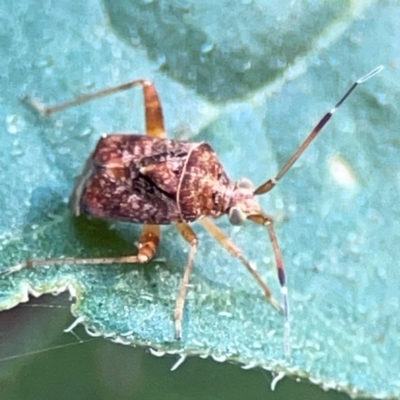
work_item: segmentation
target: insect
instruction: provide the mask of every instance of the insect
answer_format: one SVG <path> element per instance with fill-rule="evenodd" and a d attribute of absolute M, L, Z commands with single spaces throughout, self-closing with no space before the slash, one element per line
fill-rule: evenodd
<path fill-rule="evenodd" d="M 110 220 L 120 220 L 143 224 L 137 254 L 119 257 L 85 258 L 61 258 L 33 259 L 9 268 L 6 272 L 14 272 L 26 267 L 35 267 L 45 265 L 82 264 L 146 263 L 154 257 L 160 240 L 161 225 L 174 224 L 179 232 L 189 245 L 190 249 L 177 297 L 174 316 L 176 340 L 182 337 L 182 318 L 188 286 L 198 244 L 197 236 L 189 224 L 197 219 L 218 242 L 244 265 L 258 283 L 270 304 L 283 313 L 285 320 L 285 352 L 290 353 L 289 336 L 289 304 L 283 259 L 273 225 L 273 218 L 261 210 L 257 197 L 272 190 L 281 178 L 286 174 L 357 85 L 366 81 L 381 71 L 384 66 L 380 66 L 356 81 L 333 108 L 325 114 L 298 149 L 288 160 L 274 178 L 268 180 L 255 189 L 250 179 L 242 179 L 232 182 L 209 144 L 167 139 L 164 124 L 162 106 L 154 84 L 148 80 L 135 80 L 122 85 L 102 90 L 53 107 L 46 107 L 37 100 L 27 99 L 39 113 L 47 116 L 73 106 L 138 86 L 143 89 L 145 114 L 146 135 L 109 133 L 102 136 L 88 160 L 70 198 L 70 205 L 74 215 L 86 214 L 90 216 Z M 226 214 L 231 224 L 240 226 L 247 219 L 266 228 L 271 242 L 283 299 L 283 306 L 276 300 L 268 286 L 234 243 L 212 220 Z"/>

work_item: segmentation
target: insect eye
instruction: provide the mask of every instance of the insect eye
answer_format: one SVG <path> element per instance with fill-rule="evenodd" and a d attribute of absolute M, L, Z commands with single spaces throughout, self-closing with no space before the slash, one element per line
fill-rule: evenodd
<path fill-rule="evenodd" d="M 242 178 L 237 181 L 237 187 L 239 188 L 252 190 L 254 189 L 254 185 L 253 184 L 249 179 L 245 178 Z"/>
<path fill-rule="evenodd" d="M 229 222 L 233 225 L 242 225 L 245 221 L 247 217 L 245 213 L 239 208 L 237 207 L 231 207 L 229 211 L 228 216 Z"/>

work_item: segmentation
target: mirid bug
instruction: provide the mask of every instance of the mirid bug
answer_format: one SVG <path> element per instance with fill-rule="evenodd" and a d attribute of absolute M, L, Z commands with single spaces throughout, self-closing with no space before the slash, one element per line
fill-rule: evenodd
<path fill-rule="evenodd" d="M 274 178 L 268 180 L 255 189 L 250 179 L 242 179 L 236 182 L 231 181 L 210 145 L 204 142 L 198 143 L 167 139 L 164 124 L 162 106 L 154 84 L 147 80 L 136 80 L 114 87 L 99 91 L 53 107 L 46 107 L 37 101 L 27 99 L 37 111 L 46 116 L 73 106 L 138 86 L 142 86 L 144 98 L 146 135 L 109 133 L 102 136 L 88 160 L 70 198 L 70 205 L 74 215 L 87 214 L 94 217 L 110 220 L 119 220 L 144 224 L 139 241 L 138 254 L 119 257 L 87 258 L 61 258 L 33 259 L 7 269 L 6 273 L 15 272 L 25 267 L 34 267 L 46 265 L 83 264 L 146 263 L 154 257 L 160 240 L 160 225 L 173 224 L 191 247 L 177 297 L 174 316 L 176 338 L 180 340 L 182 333 L 182 320 L 189 279 L 199 241 L 189 223 L 198 220 L 219 243 L 243 264 L 256 280 L 271 305 L 283 313 L 285 320 L 285 353 L 290 353 L 289 336 L 290 332 L 288 290 L 286 284 L 284 264 L 271 216 L 262 211 L 256 196 L 269 192 L 290 169 L 357 85 L 366 81 L 381 71 L 384 66 L 380 66 L 356 81 L 333 108 L 325 114 L 298 149 L 288 160 Z M 283 299 L 283 306 L 276 300 L 268 286 L 234 243 L 212 220 L 226 214 L 231 224 L 240 226 L 247 219 L 266 227 L 271 242 Z"/>

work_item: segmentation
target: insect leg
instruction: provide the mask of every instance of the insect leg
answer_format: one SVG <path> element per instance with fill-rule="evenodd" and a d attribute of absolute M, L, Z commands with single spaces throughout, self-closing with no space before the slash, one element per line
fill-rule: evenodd
<path fill-rule="evenodd" d="M 285 354 L 290 355 L 290 331 L 289 310 L 289 306 L 288 289 L 286 283 L 286 277 L 283 260 L 279 244 L 273 226 L 273 219 L 267 216 L 267 220 L 265 224 L 267 228 L 272 246 L 279 280 L 281 287 L 281 291 L 283 299 L 283 309 L 285 321 Z"/>
<path fill-rule="evenodd" d="M 139 241 L 139 249 L 137 255 L 114 257 L 91 257 L 87 258 L 69 257 L 38 259 L 32 259 L 9 268 L 2 272 L 0 275 L 7 275 L 28 267 L 50 266 L 71 264 L 80 265 L 112 264 L 125 263 L 145 263 L 151 260 L 154 256 L 160 240 L 161 230 L 159 225 L 152 225 L 146 224 L 143 228 Z"/>
<path fill-rule="evenodd" d="M 232 254 L 234 257 L 238 258 L 251 274 L 255 279 L 262 289 L 267 299 L 272 306 L 279 311 L 282 312 L 282 309 L 279 303 L 274 297 L 270 289 L 256 270 L 252 267 L 247 259 L 243 256 L 241 251 L 227 235 L 216 225 L 208 218 L 202 218 L 199 222 L 203 225 L 206 230 L 219 242 L 219 244 Z"/>
<path fill-rule="evenodd" d="M 48 116 L 56 112 L 72 107 L 122 91 L 128 90 L 137 86 L 142 86 L 145 106 L 146 130 L 146 134 L 150 136 L 164 137 L 165 133 L 161 103 L 154 84 L 148 80 L 140 79 L 132 81 L 113 87 L 104 89 L 94 93 L 85 95 L 64 103 L 48 107 L 36 99 L 31 98 L 27 95 L 24 99 L 39 113 L 45 116 Z"/>
<path fill-rule="evenodd" d="M 161 236 L 161 228 L 159 225 L 145 224 L 142 229 L 141 235 L 139 241 L 139 248 L 137 256 L 138 262 L 143 263 L 150 261 L 154 256 L 159 244 Z"/>
<path fill-rule="evenodd" d="M 143 88 L 145 110 L 146 130 L 146 135 L 149 136 L 162 138 L 166 137 L 166 132 L 164 126 L 163 114 L 162 109 L 162 105 L 154 84 L 149 81 L 144 81 Z"/>
<path fill-rule="evenodd" d="M 262 213 L 258 215 L 252 215 L 248 217 L 251 220 L 256 223 L 264 226 L 267 228 L 270 240 L 272 245 L 276 266 L 279 282 L 281 286 L 281 291 L 283 299 L 283 312 L 285 320 L 285 351 L 286 355 L 290 355 L 290 334 L 289 311 L 288 289 L 286 283 L 286 276 L 284 266 L 283 259 L 278 240 L 276 236 L 275 231 L 273 227 L 274 222 L 272 217 L 265 213 Z"/>
<path fill-rule="evenodd" d="M 198 242 L 196 235 L 192 229 L 187 223 L 182 222 L 176 224 L 177 229 L 184 239 L 188 242 L 190 246 L 190 250 L 187 263 L 184 270 L 184 274 L 181 281 L 179 292 L 177 297 L 175 311 L 174 315 L 175 323 L 175 338 L 180 340 L 182 332 L 182 325 L 183 311 L 185 303 L 191 271 L 192 271 L 195 255 L 197 250 Z"/>

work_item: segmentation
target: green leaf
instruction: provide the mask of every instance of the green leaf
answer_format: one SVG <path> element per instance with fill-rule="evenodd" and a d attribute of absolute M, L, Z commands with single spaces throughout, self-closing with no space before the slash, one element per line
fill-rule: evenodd
<path fill-rule="evenodd" d="M 80 266 L 28 269 L 0 279 L 0 309 L 8 309 L 28 299 L 28 292 L 37 295 L 69 289 L 77 298 L 72 311 L 90 330 L 126 344 L 145 344 L 161 351 L 206 355 L 307 378 L 326 388 L 338 388 L 356 396 L 399 397 L 399 289 L 397 261 L 400 257 L 399 144 L 397 109 L 399 102 L 398 53 L 400 12 L 396 2 L 300 2 L 271 6 L 267 1 L 219 2 L 171 1 L 106 2 L 103 9 L 93 0 L 74 8 L 70 3 L 49 0 L 38 15 L 35 2 L 0 5 L 0 61 L 3 73 L 1 119 L 6 122 L 1 132 L 0 163 L 0 259 L 3 270 L 30 257 L 121 255 L 134 253 L 140 226 L 71 218 L 66 201 L 84 162 L 102 132 L 143 132 L 143 108 L 141 94 L 134 91 L 84 105 L 44 119 L 30 111 L 18 98 L 27 93 L 52 103 L 140 77 L 154 80 L 161 95 L 170 136 L 210 141 L 233 180 L 245 175 L 258 184 L 273 176 L 327 110 L 335 104 L 353 81 L 382 63 L 387 69 L 357 89 L 336 114 L 324 132 L 272 193 L 260 199 L 265 210 L 276 217 L 276 226 L 287 269 L 291 302 L 292 358 L 286 359 L 283 350 L 283 320 L 266 302 L 256 283 L 238 261 L 230 257 L 194 223 L 200 244 L 185 311 L 183 341 L 173 341 L 173 308 L 188 249 L 172 227 L 164 227 L 159 259 L 146 265 Z M 224 217 L 218 223 L 242 249 L 279 296 L 274 262 L 266 231 L 249 223 L 240 228 L 231 228 Z M 346 180 L 336 172 L 342 168 L 350 172 Z"/>

